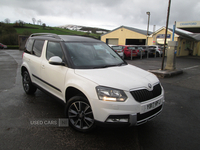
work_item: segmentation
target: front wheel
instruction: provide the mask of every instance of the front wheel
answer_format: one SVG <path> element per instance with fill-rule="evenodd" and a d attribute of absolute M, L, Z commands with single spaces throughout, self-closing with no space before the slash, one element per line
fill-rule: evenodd
<path fill-rule="evenodd" d="M 22 76 L 22 80 L 24 91 L 28 94 L 34 94 L 36 92 L 37 88 L 32 84 L 30 76 L 28 72 L 29 71 L 24 71 Z"/>
<path fill-rule="evenodd" d="M 67 103 L 65 110 L 66 117 L 69 119 L 69 125 L 76 130 L 82 132 L 87 132 L 92 131 L 95 127 L 95 123 L 93 114 L 92 109 L 87 99 L 81 96 L 74 96 L 76 97 L 72 97 Z"/>

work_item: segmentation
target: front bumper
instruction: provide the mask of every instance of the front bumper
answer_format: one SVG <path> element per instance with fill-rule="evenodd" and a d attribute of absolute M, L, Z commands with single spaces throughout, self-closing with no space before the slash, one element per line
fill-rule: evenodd
<path fill-rule="evenodd" d="M 122 127 L 135 126 L 140 125 L 147 122 L 148 121 L 152 120 L 155 117 L 160 114 L 163 108 L 163 103 L 162 105 L 150 111 L 143 114 L 137 113 L 138 114 L 123 115 L 112 115 L 112 118 L 118 118 L 121 116 L 124 117 L 122 118 L 126 117 L 128 118 L 128 122 L 105 122 L 107 121 L 103 122 L 99 121 L 96 120 L 96 125 L 106 127 Z M 108 119 L 110 117 L 109 115 Z"/>
<path fill-rule="evenodd" d="M 159 96 L 144 102 L 137 102 L 134 98 L 133 100 L 132 96 L 130 92 L 125 92 L 128 97 L 128 99 L 124 102 L 112 102 L 102 101 L 97 99 L 96 98 L 95 103 L 92 103 L 93 107 L 94 118 L 96 121 L 97 125 L 104 126 L 130 126 L 139 125 L 144 123 L 150 120 L 156 116 L 162 111 L 164 103 L 164 90 L 163 90 L 161 95 Z M 159 104 L 154 107 L 147 109 L 148 106 L 152 105 L 159 103 Z M 122 121 L 120 119 L 121 117 Z M 111 120 L 114 119 L 113 121 Z"/>

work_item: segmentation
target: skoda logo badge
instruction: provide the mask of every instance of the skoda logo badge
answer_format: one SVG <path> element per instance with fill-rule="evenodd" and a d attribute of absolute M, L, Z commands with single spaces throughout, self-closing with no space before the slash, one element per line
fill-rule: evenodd
<path fill-rule="evenodd" d="M 149 82 L 148 86 L 151 90 L 152 86 Z"/>

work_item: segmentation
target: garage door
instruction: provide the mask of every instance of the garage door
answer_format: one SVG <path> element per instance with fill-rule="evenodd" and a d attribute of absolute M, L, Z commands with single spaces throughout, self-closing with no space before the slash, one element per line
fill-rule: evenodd
<path fill-rule="evenodd" d="M 114 45 L 118 45 L 118 39 L 106 39 L 106 43 L 109 44 Z"/>

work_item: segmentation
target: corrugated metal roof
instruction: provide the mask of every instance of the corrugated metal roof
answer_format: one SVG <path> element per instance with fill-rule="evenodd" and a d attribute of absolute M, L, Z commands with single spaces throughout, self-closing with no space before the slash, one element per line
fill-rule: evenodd
<path fill-rule="evenodd" d="M 197 40 L 198 41 L 200 41 L 200 33 L 196 33 L 192 34 L 188 34 Z"/>
<path fill-rule="evenodd" d="M 190 39 L 197 40 L 188 34 L 175 30 L 175 33 L 179 35 L 181 37 L 186 39 Z M 169 28 L 168 28 L 172 33 L 173 31 L 173 29 Z"/>
<path fill-rule="evenodd" d="M 144 35 L 147 35 L 147 30 L 143 30 L 135 28 L 124 26 L 120 26 L 125 28 L 133 31 Z M 148 30 L 148 35 L 150 35 L 154 32 L 149 31 Z"/>
<path fill-rule="evenodd" d="M 109 32 L 102 35 L 101 36 L 108 34 L 121 28 L 125 28 L 132 31 L 145 35 L 147 35 L 147 30 L 143 30 L 130 27 L 125 26 L 121 26 L 117 28 L 113 30 L 112 30 Z M 150 35 L 154 32 L 149 31 L 148 30 L 148 35 Z"/>

